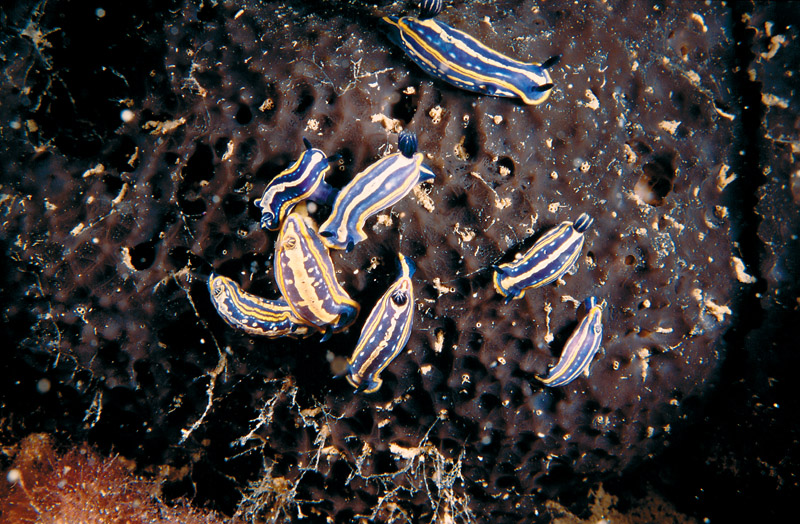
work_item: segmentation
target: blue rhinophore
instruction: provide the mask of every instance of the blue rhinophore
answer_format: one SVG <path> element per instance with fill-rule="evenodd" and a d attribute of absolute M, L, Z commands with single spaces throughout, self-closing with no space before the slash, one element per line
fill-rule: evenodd
<path fill-rule="evenodd" d="M 443 0 L 420 0 L 420 18 L 423 19 L 431 18 L 437 15 L 441 12 L 443 5 Z"/>

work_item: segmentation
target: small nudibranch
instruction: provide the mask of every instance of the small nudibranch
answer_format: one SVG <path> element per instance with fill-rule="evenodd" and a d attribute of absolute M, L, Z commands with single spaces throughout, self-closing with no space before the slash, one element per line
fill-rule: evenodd
<path fill-rule="evenodd" d="M 382 380 L 379 375 L 405 347 L 409 339 L 413 322 L 414 300 L 411 277 L 416 269 L 412 259 L 399 254 L 399 277 L 381 297 L 367 319 L 352 356 L 348 359 L 347 379 L 359 392 L 370 393 L 377 391 L 382 386 Z"/>
<path fill-rule="evenodd" d="M 527 288 L 536 288 L 549 284 L 564 275 L 578 258 L 584 243 L 584 233 L 594 221 L 589 215 L 584 213 L 574 223 L 566 221 L 548 231 L 525 253 L 512 262 L 493 266 L 495 271 L 493 278 L 494 286 L 498 293 L 506 297 L 506 303 L 515 298 L 522 298 Z"/>
<path fill-rule="evenodd" d="M 382 158 L 359 173 L 339 192 L 330 215 L 326 221 L 320 226 L 319 233 L 325 245 L 332 249 L 345 249 L 349 251 L 358 243 L 368 238 L 363 228 L 369 217 L 395 204 L 408 194 L 418 183 L 436 178 L 434 174 L 423 162 L 424 158 L 422 153 L 417 152 L 417 139 L 415 134 L 404 130 L 400 135 L 398 141 L 399 152 Z"/>
<path fill-rule="evenodd" d="M 561 356 L 556 366 L 552 368 L 546 378 L 536 377 L 547 386 L 554 387 L 568 384 L 581 374 L 588 371 L 589 367 L 601 344 L 602 336 L 602 313 L 605 303 L 598 304 L 596 297 L 588 297 L 583 304 L 586 312 L 579 324 L 566 343 Z"/>
<path fill-rule="evenodd" d="M 274 300 L 265 299 L 242 290 L 238 284 L 230 278 L 211 272 L 208 281 L 208 287 L 212 303 L 219 314 L 231 327 L 241 330 L 251 335 L 264 336 L 272 338 L 284 336 L 305 337 L 311 334 L 312 328 L 294 315 L 286 301 L 282 299 Z"/>
<path fill-rule="evenodd" d="M 441 2 L 422 2 L 422 20 L 407 16 L 399 18 L 392 16 L 382 18 L 389 26 L 389 37 L 418 65 L 429 74 L 462 89 L 493 96 L 519 98 L 526 104 L 533 105 L 541 104 L 548 98 L 553 85 L 548 69 L 554 66 L 561 57 L 557 55 L 540 64 L 521 62 L 488 47 L 471 36 L 432 18 L 441 8 Z"/>
<path fill-rule="evenodd" d="M 326 156 L 323 151 L 313 148 L 307 139 L 303 138 L 306 149 L 295 163 L 277 175 L 265 188 L 262 198 L 255 201 L 255 205 L 262 209 L 261 227 L 271 230 L 277 230 L 282 222 L 295 205 L 306 199 L 329 205 L 335 197 L 337 191 L 323 180 L 329 171 L 331 158 Z"/>
<path fill-rule="evenodd" d="M 329 252 L 322 242 L 316 230 L 316 226 L 310 217 L 293 212 L 284 221 L 276 245 L 274 268 L 276 281 L 283 297 L 296 316 L 326 332 L 322 340 L 327 340 L 332 332 L 338 332 L 347 328 L 355 321 L 360 308 L 358 303 L 352 299 L 337 281 L 333 264 Z"/>

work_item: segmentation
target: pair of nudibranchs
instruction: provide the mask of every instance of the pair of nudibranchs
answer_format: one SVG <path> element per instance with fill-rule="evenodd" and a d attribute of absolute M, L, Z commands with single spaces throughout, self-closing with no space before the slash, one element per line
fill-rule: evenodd
<path fill-rule="evenodd" d="M 523 297 L 527 289 L 542 287 L 559 279 L 571 268 L 580 254 L 584 243 L 585 232 L 594 221 L 589 215 L 583 213 L 574 222 L 566 221 L 545 232 L 530 249 L 511 262 L 494 266 L 493 283 L 497 292 L 506 298 L 506 302 Z M 567 341 L 559 361 L 546 378 L 539 378 L 546 386 L 561 386 L 567 384 L 588 370 L 593 358 L 600 348 L 602 337 L 602 312 L 606 301 L 598 303 L 596 297 L 589 297 L 584 302 L 584 314 L 575 330 Z"/>
<path fill-rule="evenodd" d="M 323 180 L 330 169 L 331 159 L 304 139 L 306 149 L 297 161 L 271 181 L 256 204 L 262 211 L 261 225 L 266 229 L 280 230 L 275 252 L 274 275 L 283 298 L 268 300 L 245 292 L 229 278 L 213 273 L 209 279 L 209 288 L 213 304 L 219 313 L 231 326 L 253 335 L 306 337 L 317 331 L 324 331 L 323 340 L 353 324 L 360 310 L 359 304 L 349 296 L 336 279 L 334 267 L 328 249 L 349 249 L 366 238 L 363 226 L 369 217 L 398 202 L 420 182 L 432 179 L 435 175 L 424 163 L 414 134 L 404 131 L 398 136 L 399 152 L 382 158 L 357 175 L 339 192 Z M 348 366 L 348 379 L 359 391 L 374 392 L 381 386 L 380 373 L 407 344 L 411 331 L 414 304 L 411 277 L 415 269 L 413 262 L 401 254 L 399 258 L 399 275 L 369 315 Z M 297 204 L 307 199 L 333 205 L 331 216 L 318 228 L 310 217 L 293 209 Z"/>

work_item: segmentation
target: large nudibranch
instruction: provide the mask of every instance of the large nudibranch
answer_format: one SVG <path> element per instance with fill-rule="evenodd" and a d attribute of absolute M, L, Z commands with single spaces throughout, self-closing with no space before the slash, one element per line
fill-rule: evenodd
<path fill-rule="evenodd" d="M 411 278 L 415 270 L 413 261 L 400 253 L 399 258 L 399 276 L 379 300 L 367 319 L 352 356 L 348 359 L 347 379 L 359 392 L 370 393 L 377 391 L 383 382 L 379 375 L 405 347 L 409 339 L 413 322 L 414 304 L 413 288 Z"/>
<path fill-rule="evenodd" d="M 417 139 L 415 134 L 404 130 L 399 136 L 398 145 L 400 152 L 389 155 L 380 159 L 355 176 L 339 193 L 330 216 L 320 227 L 319 232 L 326 246 L 332 249 L 344 249 L 351 250 L 353 246 L 367 238 L 364 228 L 365 222 L 369 217 L 398 202 L 410 192 L 418 183 L 433 179 L 436 175 L 423 163 L 424 157 L 417 150 Z"/>
<path fill-rule="evenodd" d="M 326 332 L 323 340 L 327 339 L 331 333 L 344 330 L 354 322 L 359 312 L 359 304 L 351 298 L 338 282 L 330 255 L 317 233 L 313 220 L 294 211 L 284 221 L 277 241 L 274 265 L 275 279 L 285 300 L 296 316 Z"/>
<path fill-rule="evenodd" d="M 463 89 L 493 96 L 519 98 L 526 104 L 533 105 L 541 104 L 547 99 L 554 85 L 548 70 L 559 61 L 560 56 L 554 56 L 541 64 L 521 62 L 486 46 L 473 37 L 446 24 L 428 17 L 434 16 L 441 8 L 441 2 L 423 2 L 423 19 L 390 16 L 382 18 L 389 28 L 389 38 L 403 50 L 406 55 L 430 75 Z"/>

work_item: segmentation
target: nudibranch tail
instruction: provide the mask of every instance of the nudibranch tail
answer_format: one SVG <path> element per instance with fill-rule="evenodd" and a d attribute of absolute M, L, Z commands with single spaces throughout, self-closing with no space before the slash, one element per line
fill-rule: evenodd
<path fill-rule="evenodd" d="M 570 269 L 577 259 L 582 249 L 585 237 L 584 233 L 594 221 L 588 214 L 584 213 L 574 223 L 566 221 L 549 230 L 526 252 L 514 261 L 494 267 L 493 284 L 498 293 L 506 297 L 506 304 L 511 299 L 523 297 L 525 289 L 541 287 L 559 279 Z"/>
<path fill-rule="evenodd" d="M 409 339 L 413 322 L 414 305 L 413 288 L 411 277 L 415 270 L 415 265 L 411 259 L 399 253 L 398 258 L 399 276 L 378 301 L 366 321 L 352 356 L 348 360 L 348 381 L 355 387 L 357 392 L 371 393 L 381 388 L 382 380 L 379 375 L 405 347 Z"/>
<path fill-rule="evenodd" d="M 238 284 L 231 279 L 218 274 L 212 271 L 208 279 L 208 287 L 212 303 L 220 316 L 232 327 L 252 335 L 263 336 L 273 338 L 282 336 L 303 337 L 309 336 L 314 330 L 313 326 L 308 325 L 294 314 L 284 299 L 272 300 L 265 299 L 242 290 Z"/>
<path fill-rule="evenodd" d="M 432 179 L 434 175 L 430 168 L 423 163 L 424 156 L 417 149 L 417 139 L 414 133 L 403 130 L 398 140 L 400 152 L 394 153 L 380 159 L 356 175 L 338 194 L 329 217 L 320 227 L 319 234 L 328 248 L 350 250 L 358 243 L 367 238 L 364 228 L 365 223 L 368 218 L 397 203 L 411 191 L 419 182 Z"/>
<path fill-rule="evenodd" d="M 312 219 L 294 212 L 285 219 L 277 241 L 274 266 L 275 270 L 275 279 L 285 300 L 296 316 L 328 333 L 328 328 L 334 332 L 342 331 L 351 325 L 357 317 L 360 308 L 358 303 L 352 299 L 336 280 L 335 272 L 329 252 L 318 235 Z"/>
<path fill-rule="evenodd" d="M 600 347 L 602 340 L 602 312 L 605 305 L 605 300 L 598 305 L 596 297 L 588 297 L 584 302 L 585 313 L 578 325 L 565 344 L 562 354 L 556 366 L 551 369 L 547 377 L 537 377 L 545 386 L 556 387 L 568 384 L 583 373 L 587 373 L 593 359 Z"/>

